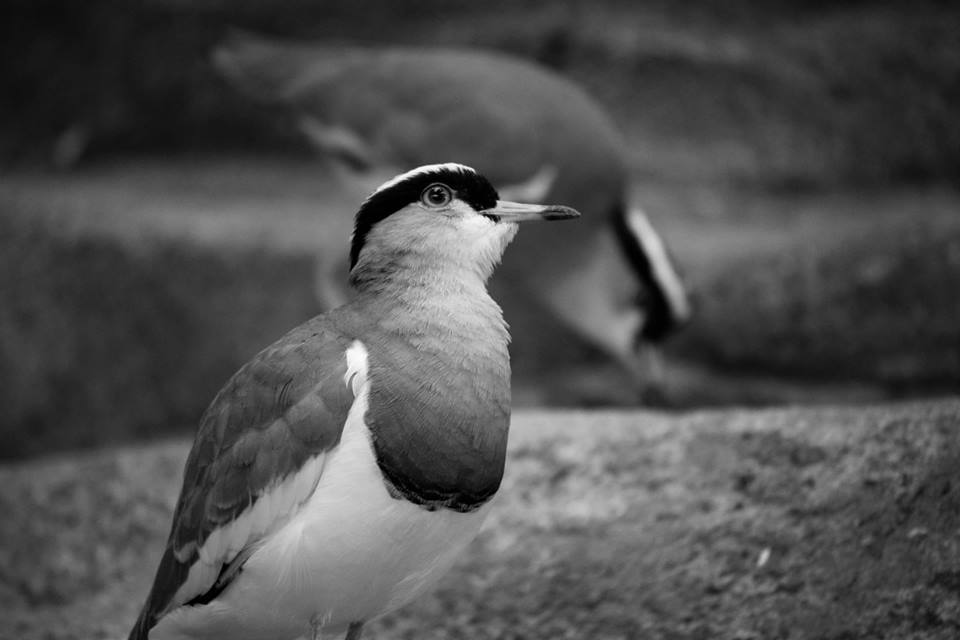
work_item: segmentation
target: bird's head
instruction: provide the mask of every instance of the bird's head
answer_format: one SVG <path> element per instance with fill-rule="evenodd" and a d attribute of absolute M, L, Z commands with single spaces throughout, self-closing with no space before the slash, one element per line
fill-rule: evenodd
<path fill-rule="evenodd" d="M 461 270 L 475 273 L 485 282 L 517 231 L 517 223 L 526 221 L 571 219 L 580 216 L 575 209 L 557 205 L 534 205 L 503 201 L 487 179 L 470 167 L 453 163 L 421 166 L 388 180 L 373 192 L 362 205 L 356 217 L 350 254 L 351 282 L 356 286 L 399 270 L 437 268 L 450 271 Z"/>

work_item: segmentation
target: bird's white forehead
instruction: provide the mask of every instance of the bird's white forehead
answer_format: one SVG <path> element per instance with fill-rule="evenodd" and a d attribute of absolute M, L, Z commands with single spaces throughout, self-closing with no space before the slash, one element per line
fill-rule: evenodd
<path fill-rule="evenodd" d="M 456 171 L 470 173 L 477 173 L 474 169 L 468 166 L 451 162 L 438 164 L 424 165 L 416 168 L 396 176 L 380 185 L 371 195 L 375 195 L 400 183 L 414 177 L 430 173 L 445 171 Z"/>

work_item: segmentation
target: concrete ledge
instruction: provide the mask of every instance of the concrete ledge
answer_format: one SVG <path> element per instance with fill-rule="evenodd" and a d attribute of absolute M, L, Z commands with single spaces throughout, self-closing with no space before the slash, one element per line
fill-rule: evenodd
<path fill-rule="evenodd" d="M 955 481 L 960 462 L 960 399 L 933 402 L 871 407 L 698 412 L 677 416 L 648 412 L 520 412 L 515 416 L 507 478 L 488 526 L 436 592 L 371 626 L 371 638 L 635 638 L 948 639 L 960 630 L 960 485 Z M 126 633 L 147 590 L 169 522 L 188 445 L 182 440 L 0 467 L 0 561 L 0 591 L 8 630 L 18 639 L 119 638 Z"/>
<path fill-rule="evenodd" d="M 255 352 L 318 311 L 313 296 L 313 257 L 324 250 L 342 253 L 360 194 L 352 194 L 319 163 L 297 158 L 199 157 L 128 160 L 63 174 L 14 174 L 0 182 L 0 381 L 0 457 L 11 458 L 61 448 L 96 445 L 189 429 L 228 376 Z M 637 184 L 639 198 L 665 232 L 697 293 L 696 317 L 666 348 L 664 360 L 651 359 L 649 386 L 641 399 L 634 381 L 613 363 L 607 363 L 520 288 L 503 287 L 497 294 L 510 315 L 516 405 L 605 406 L 646 402 L 685 407 L 709 405 L 881 399 L 956 389 L 960 373 L 960 297 L 960 229 L 956 191 L 935 188 L 866 195 L 857 193 L 779 194 L 707 186 L 690 190 L 667 184 Z"/>
<path fill-rule="evenodd" d="M 58 449 L 127 441 L 173 430 L 188 431 L 225 380 L 258 350 L 316 312 L 311 285 L 312 263 L 306 258 L 250 247 L 215 247 L 154 236 L 140 243 L 100 234 L 67 232 L 47 218 L 0 217 L 0 381 L 0 403 L 4 408 L 0 423 L 0 458 L 12 458 Z"/>

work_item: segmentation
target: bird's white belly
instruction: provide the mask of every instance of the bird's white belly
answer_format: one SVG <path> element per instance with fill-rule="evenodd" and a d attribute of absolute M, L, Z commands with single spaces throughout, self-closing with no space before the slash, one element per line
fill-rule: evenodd
<path fill-rule="evenodd" d="M 161 619 L 151 633 L 150 639 L 218 637 L 281 640 L 309 635 L 312 624 L 318 624 L 324 632 L 337 633 L 353 622 L 365 621 L 404 605 L 434 585 L 476 535 L 489 508 L 489 504 L 467 514 L 444 510 L 428 511 L 409 502 L 389 495 L 374 457 L 369 431 L 362 420 L 367 401 L 364 392 L 351 409 L 339 447 L 331 453 L 316 489 L 300 511 L 287 524 L 265 540 L 244 565 L 240 575 L 209 605 L 179 608 Z"/>

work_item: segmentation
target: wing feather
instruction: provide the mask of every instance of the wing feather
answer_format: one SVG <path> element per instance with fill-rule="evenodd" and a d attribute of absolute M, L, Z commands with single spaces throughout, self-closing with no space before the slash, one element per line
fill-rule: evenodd
<path fill-rule="evenodd" d="M 326 454 L 339 443 L 345 419 L 354 398 L 353 390 L 343 381 L 347 370 L 345 352 L 351 341 L 319 317 L 296 329 L 254 357 L 229 380 L 204 414 L 184 470 L 184 482 L 174 515 L 168 543 L 147 601 L 129 638 L 143 640 L 159 618 L 172 609 L 183 604 L 206 602 L 229 583 L 261 540 L 288 519 L 313 492 L 323 470 Z"/>

